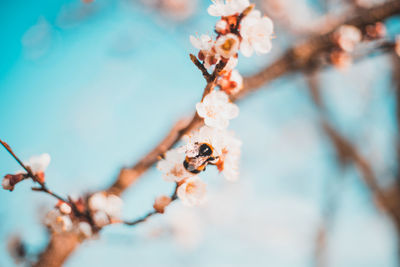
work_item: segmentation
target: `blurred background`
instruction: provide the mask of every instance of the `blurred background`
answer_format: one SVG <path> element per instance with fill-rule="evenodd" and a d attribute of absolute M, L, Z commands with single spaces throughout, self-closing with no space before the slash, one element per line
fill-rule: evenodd
<path fill-rule="evenodd" d="M 52 161 L 46 173 L 48 186 L 62 195 L 76 196 L 105 188 L 113 182 L 121 167 L 132 165 L 157 143 L 179 118 L 191 115 L 205 85 L 203 77 L 190 60 L 188 54 L 196 52 L 188 40 L 191 34 L 211 33 L 217 19 L 207 14 L 208 0 L 62 0 L 14 1 L 1 0 L 0 5 L 0 137 L 11 145 L 16 153 L 24 160 L 35 154 L 50 153 Z M 208 202 L 202 207 L 186 208 L 175 202 L 164 215 L 156 216 L 136 227 L 114 226 L 105 228 L 97 239 L 85 242 L 68 260 L 64 266 L 265 266 L 284 267 L 319 266 L 322 256 L 324 266 L 347 267 L 398 266 L 398 235 L 390 218 L 375 205 L 373 197 L 354 166 L 343 167 L 338 161 L 335 151 L 319 123 L 319 112 L 311 98 L 306 79 L 300 74 L 293 74 L 268 84 L 239 103 L 240 115 L 230 125 L 243 142 L 240 180 L 235 183 L 227 182 L 211 167 L 202 176 L 208 184 Z M 383 188 L 390 186 L 398 174 L 396 104 L 391 55 L 381 55 L 365 59 L 344 70 L 326 69 L 319 76 L 321 93 L 327 108 L 327 113 L 335 128 L 352 142 L 370 163 Z M 257 6 L 274 19 L 276 36 L 271 53 L 264 56 L 240 57 L 238 68 L 243 75 L 255 73 L 278 57 L 290 46 L 309 35 L 320 18 L 326 14 L 345 14 L 352 1 L 340 0 L 266 0 L 257 2 Z M 34 257 L 47 245 L 48 235 L 41 218 L 57 203 L 49 196 L 31 191 L 31 181 L 17 185 L 15 192 L 0 190 L 0 267 L 16 265 L 8 251 L 12 240 L 19 236 L 25 245 L 28 257 Z M 162 180 L 159 172 L 154 167 L 124 194 L 124 219 L 134 219 L 151 209 L 155 196 L 173 191 L 173 185 Z M 0 149 L 0 174 L 12 173 L 21 169 L 4 149 Z M 393 39 L 400 30 L 400 18 L 394 17 L 386 21 L 387 37 Z M 356 3 L 360 9 L 383 1 L 363 1 Z"/>

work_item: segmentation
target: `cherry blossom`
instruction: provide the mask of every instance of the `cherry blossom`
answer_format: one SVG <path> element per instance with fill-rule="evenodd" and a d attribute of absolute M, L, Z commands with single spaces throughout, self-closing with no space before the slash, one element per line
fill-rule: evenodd
<path fill-rule="evenodd" d="M 228 33 L 228 34 L 220 36 L 217 40 L 215 44 L 215 48 L 217 53 L 221 56 L 227 59 L 231 57 L 236 54 L 239 48 L 240 41 L 238 36 L 234 34 L 230 33 Z"/>
<path fill-rule="evenodd" d="M 9 190 L 11 191 L 15 188 L 13 187 L 15 186 L 11 185 L 10 180 L 11 179 L 9 179 L 5 177 L 6 178 L 3 178 L 2 182 L 2 186 L 4 190 Z"/>
<path fill-rule="evenodd" d="M 249 57 L 253 54 L 253 50 L 259 53 L 267 53 L 271 50 L 272 46 L 271 41 L 271 37 L 273 33 L 273 23 L 271 19 L 266 16 L 262 17 L 260 11 L 256 10 L 252 10 L 242 21 L 240 27 L 240 33 L 243 39 L 242 39 L 240 47 L 240 51 L 244 56 Z"/>
<path fill-rule="evenodd" d="M 177 194 L 180 199 L 181 199 L 183 204 L 187 206 L 191 206 L 203 204 L 206 199 L 206 185 L 201 179 L 196 176 L 188 179 L 182 184 L 178 187 Z"/>
<path fill-rule="evenodd" d="M 213 46 L 214 42 L 210 36 L 204 34 L 200 36 L 201 37 L 190 36 L 190 41 L 192 45 L 196 48 L 200 50 L 206 50 L 206 51 L 210 50 Z"/>
<path fill-rule="evenodd" d="M 240 91 L 243 87 L 243 78 L 237 70 L 232 70 L 232 71 L 222 76 L 218 81 L 218 85 L 220 86 L 221 90 L 225 91 L 228 94 L 234 94 Z"/>
<path fill-rule="evenodd" d="M 53 231 L 58 233 L 71 231 L 73 228 L 73 224 L 71 219 L 70 216 L 62 214 L 58 209 L 54 209 L 54 210 L 49 211 L 45 218 L 44 223 Z"/>
<path fill-rule="evenodd" d="M 88 238 L 92 236 L 93 235 L 92 228 L 89 223 L 85 222 L 79 222 L 77 228 L 77 230 L 78 234 L 82 235 L 84 238 Z"/>
<path fill-rule="evenodd" d="M 165 153 L 165 158 L 158 162 L 157 167 L 163 174 L 163 179 L 168 182 L 179 182 L 184 179 L 191 177 L 194 175 L 186 170 L 183 165 L 184 159 L 185 159 L 185 155 L 182 149 L 172 149 Z"/>
<path fill-rule="evenodd" d="M 44 172 L 47 168 L 50 163 L 51 159 L 50 155 L 46 153 L 40 155 L 31 157 L 27 163 L 26 161 L 26 165 L 30 167 L 33 173 L 35 173 Z"/>
<path fill-rule="evenodd" d="M 239 174 L 239 164 L 241 152 L 241 146 L 242 142 L 234 136 L 233 132 L 226 132 L 224 136 L 224 143 L 221 156 L 219 161 L 219 165 L 217 162 L 217 166 L 222 173 L 226 180 L 230 181 L 234 181 L 238 180 Z"/>
<path fill-rule="evenodd" d="M 218 21 L 215 26 L 215 30 L 219 33 L 221 34 L 225 34 L 228 33 L 229 29 L 229 25 L 227 21 L 224 19 L 222 19 Z"/>
<path fill-rule="evenodd" d="M 340 27 L 339 27 L 335 33 L 335 37 L 338 44 L 343 50 L 347 52 L 351 52 L 353 51 L 355 46 L 361 41 L 362 36 L 361 32 L 357 27 L 349 25 L 344 25 Z"/>
<path fill-rule="evenodd" d="M 118 196 L 111 194 L 107 194 L 104 192 L 98 192 L 90 197 L 88 201 L 88 205 L 92 215 L 94 221 L 97 226 L 102 227 L 112 222 L 113 219 L 120 217 L 123 202 Z"/>
<path fill-rule="evenodd" d="M 227 128 L 229 124 L 229 120 L 234 118 L 238 116 L 239 110 L 237 106 L 229 101 L 229 97 L 225 92 L 219 91 L 214 90 L 205 97 L 202 102 L 196 104 L 196 108 L 198 115 L 204 119 L 206 125 L 212 127 L 223 129 Z"/>
<path fill-rule="evenodd" d="M 250 5 L 249 0 L 212 0 L 213 4 L 209 6 L 208 10 L 207 10 L 210 15 L 220 17 L 233 15 L 238 14 L 242 12 Z"/>
<path fill-rule="evenodd" d="M 216 158 L 220 156 L 222 152 L 223 137 L 220 130 L 207 126 L 202 126 L 199 130 L 195 131 L 190 134 L 185 136 L 184 139 L 186 143 L 185 152 L 188 157 L 197 157 L 198 153 L 197 149 L 199 145 L 204 143 L 208 144 L 213 148 L 213 152 L 211 156 Z"/>

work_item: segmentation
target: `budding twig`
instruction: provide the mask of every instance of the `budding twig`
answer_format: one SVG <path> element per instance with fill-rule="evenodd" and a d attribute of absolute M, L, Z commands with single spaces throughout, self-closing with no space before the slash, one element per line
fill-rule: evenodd
<path fill-rule="evenodd" d="M 207 82 L 208 84 L 211 80 L 211 76 L 208 72 L 203 63 L 200 62 L 195 55 L 191 54 L 190 53 L 190 58 L 191 60 L 200 71 L 202 72 L 203 76 Z"/>
<path fill-rule="evenodd" d="M 71 204 L 70 202 L 57 194 L 48 189 L 48 188 L 45 183 L 46 182 L 41 181 L 32 171 L 30 167 L 25 165 L 13 151 L 9 145 L 5 142 L 0 139 L 0 142 L 2 145 L 12 156 L 18 163 L 22 168 L 26 170 L 27 174 L 32 180 L 40 185 L 40 187 L 33 187 L 32 189 L 33 191 L 37 191 L 44 192 L 50 195 L 63 202 Z"/>
<path fill-rule="evenodd" d="M 146 221 L 148 218 L 153 216 L 154 215 L 159 213 L 158 211 L 154 209 L 154 210 L 149 212 L 145 215 L 139 218 L 132 221 L 124 221 L 123 224 L 130 226 L 134 226 L 141 223 Z M 177 182 L 174 190 L 170 197 L 171 198 L 171 202 L 177 200 L 177 196 L 178 184 Z"/>

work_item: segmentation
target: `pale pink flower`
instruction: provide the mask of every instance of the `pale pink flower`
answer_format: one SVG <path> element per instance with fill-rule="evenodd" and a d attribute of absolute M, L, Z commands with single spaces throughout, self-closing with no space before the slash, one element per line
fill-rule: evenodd
<path fill-rule="evenodd" d="M 234 181 L 238 180 L 239 174 L 239 164 L 241 152 L 241 144 L 242 144 L 240 140 L 236 138 L 232 132 L 227 132 L 225 135 L 223 148 L 222 153 L 220 159 L 222 162 L 223 166 L 217 166 L 222 168 L 222 173 L 225 178 L 229 181 Z"/>
<path fill-rule="evenodd" d="M 50 163 L 51 159 L 50 155 L 46 153 L 40 155 L 31 157 L 27 163 L 26 161 L 26 165 L 28 165 L 31 169 L 33 173 L 44 172 L 47 168 Z"/>
<path fill-rule="evenodd" d="M 353 51 L 355 46 L 361 41 L 362 37 L 362 36 L 361 32 L 357 27 L 349 25 L 341 25 L 343 26 L 339 27 L 335 33 L 335 37 L 338 44 L 343 50 L 347 52 L 351 52 Z"/>
<path fill-rule="evenodd" d="M 220 156 L 222 152 L 223 139 L 224 137 L 221 130 L 207 126 L 202 126 L 199 130 L 195 131 L 188 135 L 184 136 L 184 140 L 186 143 L 185 152 L 188 157 L 196 157 L 198 154 L 197 147 L 198 149 L 199 144 L 207 144 L 211 146 L 213 150 L 212 157 L 216 158 Z"/>
<path fill-rule="evenodd" d="M 272 46 L 271 41 L 271 37 L 273 33 L 273 23 L 271 19 L 265 16 L 263 18 L 258 10 L 253 10 L 242 20 L 240 28 L 240 33 L 242 37 L 240 48 L 241 53 L 246 57 L 250 57 L 253 53 L 254 50 L 258 53 L 267 53 L 271 50 Z"/>
<path fill-rule="evenodd" d="M 222 19 L 218 21 L 215 26 L 215 29 L 218 33 L 222 34 L 226 34 L 229 30 L 229 25 L 227 21 L 224 19 Z"/>
<path fill-rule="evenodd" d="M 3 178 L 2 182 L 2 186 L 4 190 L 13 190 L 14 188 L 15 187 L 10 184 L 10 178 L 9 180 L 6 176 L 5 178 Z"/>
<path fill-rule="evenodd" d="M 77 228 L 78 235 L 79 234 L 83 236 L 83 237 L 87 238 L 91 237 L 93 233 L 92 232 L 92 228 L 89 223 L 85 222 L 79 222 Z"/>
<path fill-rule="evenodd" d="M 58 233 L 71 231 L 73 227 L 73 224 L 70 217 L 67 215 L 62 215 L 58 209 L 54 209 L 54 210 L 49 211 L 45 218 L 44 223 L 54 232 Z"/>
<path fill-rule="evenodd" d="M 230 33 L 229 34 L 223 35 L 222 35 L 216 40 L 215 47 L 216 52 L 221 56 L 227 59 L 228 59 L 236 54 L 239 48 L 240 41 L 237 35 Z"/>
<path fill-rule="evenodd" d="M 214 43 L 214 42 L 210 36 L 208 35 L 202 34 L 200 37 L 190 36 L 190 41 L 193 46 L 198 49 L 207 51 L 211 49 Z"/>
<path fill-rule="evenodd" d="M 225 92 L 219 91 L 214 90 L 205 97 L 202 102 L 196 104 L 196 108 L 198 115 L 204 119 L 206 125 L 212 127 L 223 129 L 227 128 L 229 124 L 229 120 L 234 118 L 238 116 L 239 112 L 239 108 L 235 104 L 231 103 L 228 96 Z"/>
<path fill-rule="evenodd" d="M 94 213 L 92 217 L 93 220 L 97 227 L 103 227 L 109 224 L 110 224 L 110 219 L 104 211 L 98 211 Z"/>
<path fill-rule="evenodd" d="M 65 214 L 69 214 L 73 211 L 72 210 L 71 206 L 64 202 L 57 208 L 59 209 L 61 213 Z"/>
<path fill-rule="evenodd" d="M 165 158 L 160 160 L 157 165 L 157 167 L 163 174 L 163 180 L 170 182 L 179 182 L 184 179 L 186 179 L 193 176 L 193 174 L 189 172 L 184 168 L 183 164 L 185 157 L 184 151 L 178 148 L 179 149 L 174 149 L 170 150 L 165 154 Z"/>
<path fill-rule="evenodd" d="M 209 15 L 218 17 L 221 16 L 228 16 L 238 14 L 242 12 L 250 5 L 249 0 L 212 0 L 213 4 L 209 6 L 208 11 Z"/>
<path fill-rule="evenodd" d="M 202 204 L 205 201 L 206 197 L 206 185 L 201 179 L 196 176 L 188 179 L 182 184 L 178 187 L 177 194 L 180 199 L 181 199 L 183 204 L 187 206 L 191 206 L 198 205 Z"/>
<path fill-rule="evenodd" d="M 90 197 L 88 201 L 88 205 L 93 214 L 93 218 L 98 226 L 101 227 L 111 222 L 111 218 L 118 218 L 121 213 L 123 203 L 121 199 L 117 196 L 112 194 L 107 195 L 105 192 L 98 192 Z"/>
<path fill-rule="evenodd" d="M 231 70 L 233 71 L 227 73 L 219 78 L 218 83 L 218 84 L 222 90 L 229 94 L 234 94 L 240 91 L 243 87 L 243 78 L 237 70 Z"/>
<path fill-rule="evenodd" d="M 226 65 L 223 70 L 225 72 L 229 72 L 231 71 L 237 66 L 238 62 L 238 58 L 233 56 L 234 57 L 230 57 Z"/>

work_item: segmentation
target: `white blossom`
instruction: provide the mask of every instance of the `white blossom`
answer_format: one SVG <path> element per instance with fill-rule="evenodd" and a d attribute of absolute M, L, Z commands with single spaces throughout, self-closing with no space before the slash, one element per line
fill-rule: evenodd
<path fill-rule="evenodd" d="M 178 187 L 177 194 L 180 199 L 181 199 L 183 204 L 187 206 L 191 206 L 198 205 L 204 203 L 206 195 L 206 185 L 201 179 L 196 176 L 186 180 L 185 182 Z"/>
<path fill-rule="evenodd" d="M 94 213 L 92 217 L 94 222 L 97 225 L 95 226 L 102 227 L 108 225 L 110 222 L 110 220 L 106 213 L 107 212 L 102 211 L 98 211 Z"/>
<path fill-rule="evenodd" d="M 362 37 L 361 31 L 356 27 L 355 26 L 347 25 L 342 25 L 335 33 L 337 40 L 338 45 L 345 51 L 347 52 L 351 52 L 353 51 L 355 46 L 361 41 Z"/>
<path fill-rule="evenodd" d="M 232 71 L 220 77 L 219 81 L 218 79 L 218 84 L 221 88 L 221 89 L 229 94 L 234 94 L 240 91 L 243 87 L 243 78 L 237 70 L 232 70 Z"/>
<path fill-rule="evenodd" d="M 242 37 L 240 48 L 241 53 L 246 57 L 250 57 L 253 53 L 254 50 L 258 53 L 267 53 L 271 50 L 272 46 L 271 41 L 271 37 L 273 33 L 273 23 L 271 19 L 266 16 L 262 17 L 260 11 L 256 10 L 252 10 L 242 21 L 240 27 L 240 33 Z"/>
<path fill-rule="evenodd" d="M 188 135 L 183 137 L 186 143 L 185 150 L 187 156 L 192 157 L 198 156 L 197 155 L 196 147 L 200 144 L 204 143 L 208 144 L 212 147 L 213 151 L 212 157 L 219 157 L 222 152 L 223 140 L 224 136 L 222 135 L 220 130 L 207 126 L 202 126 L 199 130 L 195 131 Z"/>
<path fill-rule="evenodd" d="M 207 51 L 211 49 L 214 43 L 214 42 L 210 36 L 204 34 L 199 37 L 191 36 L 190 37 L 190 41 L 193 46 L 198 49 Z"/>
<path fill-rule="evenodd" d="M 77 229 L 78 233 L 87 238 L 91 237 L 93 233 L 92 232 L 92 228 L 89 223 L 85 222 L 79 222 L 78 225 Z"/>
<path fill-rule="evenodd" d="M 222 19 L 218 21 L 215 26 L 215 30 L 219 33 L 224 34 L 229 30 L 229 26 L 228 22 L 224 19 Z"/>
<path fill-rule="evenodd" d="M 206 125 L 212 127 L 223 129 L 227 128 L 229 124 L 229 120 L 237 117 L 239 112 L 239 108 L 234 104 L 229 101 L 229 97 L 225 92 L 219 91 L 214 90 L 205 97 L 202 102 L 196 104 L 196 108 L 198 115 L 204 119 Z"/>
<path fill-rule="evenodd" d="M 2 182 L 2 186 L 4 190 L 13 190 L 14 186 L 11 186 L 10 181 L 11 180 L 7 178 L 3 178 Z"/>
<path fill-rule="evenodd" d="M 100 227 L 109 224 L 112 218 L 118 218 L 121 213 L 123 203 L 121 199 L 117 196 L 112 194 L 107 195 L 105 192 L 98 192 L 90 197 L 88 201 L 89 208 L 93 213 L 93 218 L 96 224 Z"/>
<path fill-rule="evenodd" d="M 185 157 L 184 151 L 178 148 L 179 149 L 174 149 L 167 151 L 164 158 L 158 162 L 157 167 L 163 174 L 163 180 L 170 182 L 179 182 L 184 179 L 186 179 L 193 176 L 193 174 L 189 172 L 184 168 L 183 164 Z"/>
<path fill-rule="evenodd" d="M 217 54 L 227 59 L 228 59 L 236 54 L 239 49 L 240 41 L 238 36 L 234 34 L 230 33 L 225 35 L 221 35 L 217 40 L 215 44 L 215 47 Z"/>
<path fill-rule="evenodd" d="M 91 196 L 88 201 L 88 205 L 90 209 L 95 211 L 98 210 L 104 210 L 107 204 L 107 198 L 106 196 L 102 191 Z"/>
<path fill-rule="evenodd" d="M 58 209 L 56 209 L 49 211 L 48 214 L 47 213 L 44 223 L 51 228 L 54 232 L 58 233 L 71 231 L 73 227 L 73 224 L 70 217 L 67 215 L 62 215 Z"/>
<path fill-rule="evenodd" d="M 239 164 L 241 152 L 241 141 L 234 136 L 233 132 L 227 132 L 225 135 L 223 147 L 222 152 L 222 156 L 219 158 L 222 162 L 223 166 L 220 166 L 223 176 L 229 181 L 236 181 L 239 176 Z"/>
<path fill-rule="evenodd" d="M 249 0 L 212 0 L 213 4 L 209 6 L 208 10 L 207 10 L 210 15 L 219 17 L 220 16 L 228 16 L 240 13 L 242 12 L 250 5 Z"/>
<path fill-rule="evenodd" d="M 66 214 L 70 214 L 72 210 L 71 206 L 64 202 L 62 203 L 60 203 L 62 204 L 58 207 L 61 212 L 61 213 Z"/>
<path fill-rule="evenodd" d="M 123 202 L 121 198 L 115 195 L 112 194 L 107 197 L 107 202 L 104 210 L 109 216 L 113 218 L 117 218 L 120 217 L 123 204 Z"/>
<path fill-rule="evenodd" d="M 28 165 L 30 167 L 33 173 L 44 172 L 47 168 L 50 163 L 51 159 L 50 155 L 46 153 L 40 155 L 31 157 L 27 163 L 25 164 Z"/>
<path fill-rule="evenodd" d="M 238 58 L 236 57 L 230 57 L 228 61 L 223 70 L 226 72 L 230 72 L 231 71 L 237 66 L 238 62 Z"/>

